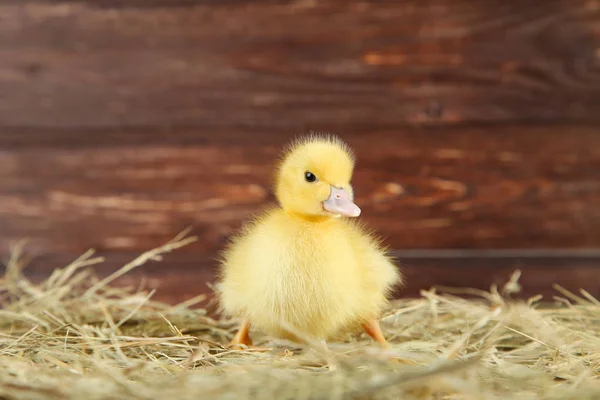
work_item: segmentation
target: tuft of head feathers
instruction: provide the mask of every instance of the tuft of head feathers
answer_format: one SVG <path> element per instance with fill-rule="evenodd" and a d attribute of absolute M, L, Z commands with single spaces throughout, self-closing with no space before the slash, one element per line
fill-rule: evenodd
<path fill-rule="evenodd" d="M 353 166 L 356 160 L 354 151 L 350 146 L 337 135 L 331 133 L 311 131 L 309 134 L 297 137 L 286 146 L 280 157 L 280 165 L 290 154 L 303 148 L 310 148 L 325 147 L 334 148 L 343 153 L 351 162 Z"/>
<path fill-rule="evenodd" d="M 352 195 L 353 191 L 350 182 L 352 178 L 355 162 L 355 155 L 351 148 L 341 139 L 336 135 L 313 132 L 296 139 L 285 148 L 279 161 L 275 179 L 275 195 L 284 209 L 298 214 L 309 215 L 329 215 L 322 209 L 322 202 L 328 198 L 331 192 L 331 187 L 344 188 Z M 314 174 L 318 180 L 313 183 L 305 182 L 305 176 L 307 172 Z"/>

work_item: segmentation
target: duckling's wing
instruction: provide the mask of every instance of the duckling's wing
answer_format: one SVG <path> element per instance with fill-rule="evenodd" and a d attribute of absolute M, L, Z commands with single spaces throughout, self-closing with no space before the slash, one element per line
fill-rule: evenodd
<path fill-rule="evenodd" d="M 361 271 L 366 284 L 372 287 L 373 290 L 382 292 L 387 295 L 393 288 L 394 286 L 402 283 L 402 275 L 393 258 L 382 244 L 382 240 L 372 231 L 368 229 L 362 224 L 354 220 L 347 221 L 348 231 L 348 239 L 355 250 Z"/>
<path fill-rule="evenodd" d="M 244 316 L 247 310 L 247 303 L 260 288 L 264 277 L 264 249 L 257 248 L 257 239 L 262 235 L 272 213 L 271 208 L 246 223 L 235 236 L 231 237 L 228 245 L 221 254 L 218 282 L 218 294 L 222 310 L 231 315 Z"/>

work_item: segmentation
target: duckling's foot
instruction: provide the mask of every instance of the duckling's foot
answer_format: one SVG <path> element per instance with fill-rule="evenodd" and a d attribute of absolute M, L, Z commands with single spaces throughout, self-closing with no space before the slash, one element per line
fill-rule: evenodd
<path fill-rule="evenodd" d="M 378 321 L 374 319 L 363 324 L 362 326 L 366 333 L 384 348 L 389 348 L 391 347 L 385 338 L 382 332 Z"/>
<path fill-rule="evenodd" d="M 249 335 L 250 322 L 247 320 L 243 320 L 239 328 L 234 337 L 230 343 L 231 346 L 239 345 L 252 346 L 252 341 Z"/>
<path fill-rule="evenodd" d="M 233 343 L 228 346 L 231 349 L 236 350 L 240 350 L 252 352 L 268 352 L 272 351 L 272 349 L 267 347 L 257 346 L 249 345 L 251 346 L 240 344 L 233 344 Z"/>

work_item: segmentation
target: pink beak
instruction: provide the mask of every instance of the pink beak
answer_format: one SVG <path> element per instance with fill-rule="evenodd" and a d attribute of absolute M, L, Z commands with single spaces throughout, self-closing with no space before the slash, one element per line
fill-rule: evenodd
<path fill-rule="evenodd" d="M 337 188 L 332 186 L 331 189 L 331 193 L 329 198 L 323 202 L 323 207 L 326 211 L 350 217 L 357 217 L 361 214 L 361 210 L 350 198 L 348 192 L 344 189 Z"/>

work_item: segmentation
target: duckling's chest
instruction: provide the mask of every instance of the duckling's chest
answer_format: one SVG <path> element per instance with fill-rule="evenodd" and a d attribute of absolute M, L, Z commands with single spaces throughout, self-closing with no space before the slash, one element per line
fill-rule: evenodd
<path fill-rule="evenodd" d="M 289 227 L 279 237 L 276 242 L 269 245 L 257 246 L 263 254 L 266 262 L 262 267 L 265 274 L 265 294 L 267 291 L 276 303 L 288 300 L 304 307 L 318 308 L 321 304 L 325 303 L 332 307 L 336 304 L 348 303 L 361 285 L 358 263 L 355 250 L 352 245 L 344 230 L 335 226 L 320 226 L 299 225 Z"/>
<path fill-rule="evenodd" d="M 279 246 L 274 250 L 283 267 L 289 268 L 290 272 L 307 273 L 311 275 L 322 275 L 335 274 L 343 272 L 349 272 L 355 267 L 356 261 L 355 253 L 345 231 L 338 226 L 304 225 L 299 225 L 287 230 L 287 233 L 281 236 Z"/>

